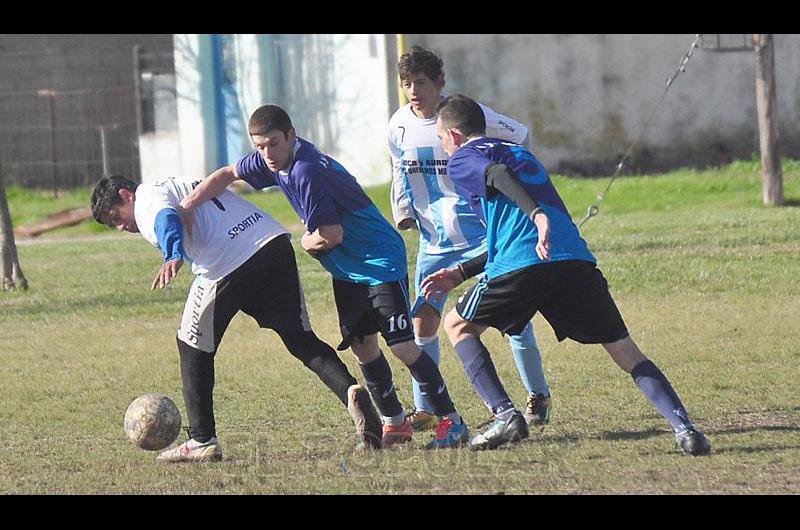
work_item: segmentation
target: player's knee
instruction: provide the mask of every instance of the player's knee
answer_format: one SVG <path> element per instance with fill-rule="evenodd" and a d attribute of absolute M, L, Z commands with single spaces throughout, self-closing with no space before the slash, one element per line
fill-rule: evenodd
<path fill-rule="evenodd" d="M 453 308 L 445 317 L 445 330 L 451 343 L 454 344 L 458 343 L 468 332 L 469 328 L 469 322 L 464 319 Z"/>

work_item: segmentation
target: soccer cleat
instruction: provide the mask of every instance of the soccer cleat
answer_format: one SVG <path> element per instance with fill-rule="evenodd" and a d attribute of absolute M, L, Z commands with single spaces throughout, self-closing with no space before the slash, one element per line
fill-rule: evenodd
<path fill-rule="evenodd" d="M 710 445 L 706 437 L 699 431 L 693 428 L 688 428 L 675 434 L 676 443 L 683 453 L 694 456 L 707 455 L 710 451 Z"/>
<path fill-rule="evenodd" d="M 382 438 L 382 424 L 380 419 L 372 404 L 368 391 L 360 385 L 354 385 L 348 388 L 347 395 L 348 399 L 347 408 L 354 422 L 360 441 L 356 450 L 379 449 L 382 447 L 381 436 Z"/>
<path fill-rule="evenodd" d="M 221 445 L 216 437 L 213 437 L 204 443 L 199 442 L 195 439 L 191 439 L 176 447 L 163 451 L 156 457 L 156 461 L 164 463 L 193 462 L 201 462 L 221 460 L 222 456 Z"/>
<path fill-rule="evenodd" d="M 411 422 L 407 416 L 403 423 L 399 425 L 389 425 L 388 423 L 383 425 L 382 444 L 383 448 L 388 448 L 392 446 L 408 442 L 412 439 L 413 429 Z"/>
<path fill-rule="evenodd" d="M 508 442 L 517 442 L 529 436 L 528 426 L 522 413 L 518 411 L 514 411 L 514 413 L 506 420 L 495 419 L 490 425 L 486 431 L 477 435 L 470 440 L 469 445 L 472 450 L 492 450 Z"/>
<path fill-rule="evenodd" d="M 435 434 L 433 440 L 425 447 L 428 449 L 439 449 L 460 447 L 469 443 L 469 432 L 467 427 L 462 418 L 460 423 L 455 423 L 452 419 L 445 417 L 437 425 Z"/>
<path fill-rule="evenodd" d="M 417 431 L 435 430 L 439 424 L 439 420 L 435 415 L 423 410 L 413 409 L 411 413 L 406 416 L 411 420 L 413 431 Z"/>
<path fill-rule="evenodd" d="M 541 393 L 532 393 L 529 396 L 524 417 L 528 426 L 542 426 L 549 423 L 551 411 L 551 401 L 550 396 L 545 396 Z"/>

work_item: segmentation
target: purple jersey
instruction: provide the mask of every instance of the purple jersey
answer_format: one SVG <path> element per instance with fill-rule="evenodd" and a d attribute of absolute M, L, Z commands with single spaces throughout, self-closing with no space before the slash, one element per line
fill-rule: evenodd
<path fill-rule="evenodd" d="M 237 175 L 258 190 L 278 184 L 309 232 L 313 232 L 321 225 L 341 225 L 344 230 L 344 241 L 331 250 L 320 255 L 320 261 L 335 278 L 373 285 L 405 278 L 407 273 L 405 247 L 402 239 L 372 202 L 352 175 L 334 159 L 322 153 L 311 143 L 298 137 L 292 162 L 287 171 L 271 172 L 258 151 L 244 156 L 236 165 Z"/>

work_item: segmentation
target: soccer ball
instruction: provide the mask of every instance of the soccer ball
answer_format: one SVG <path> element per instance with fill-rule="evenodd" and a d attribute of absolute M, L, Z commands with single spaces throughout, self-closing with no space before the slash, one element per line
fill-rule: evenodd
<path fill-rule="evenodd" d="M 181 425 L 181 416 L 178 408 L 170 398 L 162 394 L 150 393 L 136 398 L 127 408 L 124 419 L 124 428 L 131 442 L 138 447 L 147 450 L 154 451 L 166 448 L 177 438 Z"/>

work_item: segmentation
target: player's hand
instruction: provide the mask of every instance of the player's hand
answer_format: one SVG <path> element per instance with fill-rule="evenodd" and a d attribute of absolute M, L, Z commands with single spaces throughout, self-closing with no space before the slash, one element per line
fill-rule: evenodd
<path fill-rule="evenodd" d="M 186 209 L 182 204 L 178 206 L 178 211 L 180 218 L 181 222 L 187 233 L 187 235 L 192 236 L 192 230 L 195 214 L 193 210 Z"/>
<path fill-rule="evenodd" d="M 544 213 L 538 213 L 534 218 L 534 222 L 537 227 L 538 235 L 538 241 L 536 247 L 536 252 L 540 259 L 545 260 L 550 260 L 550 248 L 551 248 L 549 240 L 550 230 L 550 225 L 548 216 Z"/>
<path fill-rule="evenodd" d="M 301 246 L 309 255 L 315 259 L 319 259 L 319 252 L 314 247 L 313 233 L 306 232 L 301 239 Z"/>
<path fill-rule="evenodd" d="M 406 230 L 418 227 L 417 226 L 416 219 L 408 217 L 400 221 L 397 226 L 399 230 Z"/>
<path fill-rule="evenodd" d="M 154 279 L 151 286 L 151 290 L 154 290 L 157 286 L 162 289 L 170 283 L 172 279 L 176 277 L 183 263 L 183 259 L 175 259 L 165 263 L 161 266 Z"/>
<path fill-rule="evenodd" d="M 463 277 L 458 268 L 452 269 L 447 269 L 443 268 L 426 277 L 421 283 L 420 288 L 427 300 L 438 301 L 448 292 L 463 282 Z"/>

